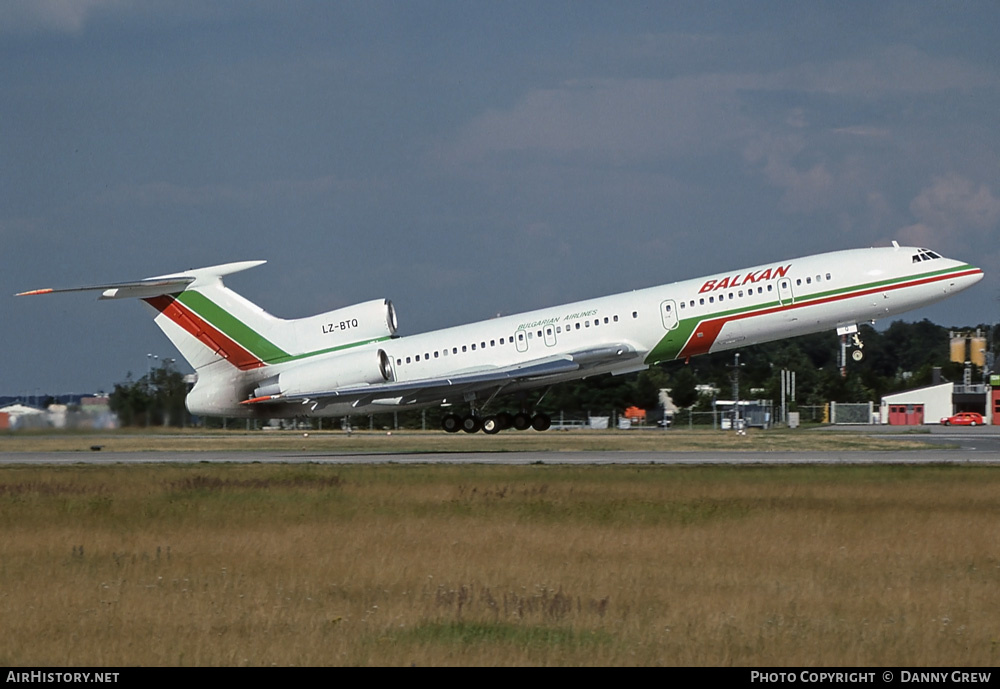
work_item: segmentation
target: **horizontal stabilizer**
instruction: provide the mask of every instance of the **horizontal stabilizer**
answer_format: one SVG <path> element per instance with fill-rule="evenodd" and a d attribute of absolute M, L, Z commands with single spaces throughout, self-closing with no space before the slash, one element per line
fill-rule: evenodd
<path fill-rule="evenodd" d="M 44 294 L 89 291 L 101 291 L 100 299 L 147 298 L 168 294 L 175 294 L 183 291 L 196 282 L 206 282 L 220 279 L 223 276 L 261 265 L 266 262 L 259 260 L 232 263 L 190 270 L 174 274 L 158 276 L 136 281 L 121 282 L 98 285 L 68 288 L 49 288 L 33 290 L 19 293 L 14 296 L 26 296 Z"/>

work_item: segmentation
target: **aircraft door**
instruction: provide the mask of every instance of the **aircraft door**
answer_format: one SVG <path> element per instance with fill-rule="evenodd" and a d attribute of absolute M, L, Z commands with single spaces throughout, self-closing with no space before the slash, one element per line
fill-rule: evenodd
<path fill-rule="evenodd" d="M 522 352 L 526 352 L 528 348 L 527 336 L 527 332 L 524 330 L 517 330 L 515 337 L 515 342 L 517 351 Z"/>
<path fill-rule="evenodd" d="M 544 329 L 543 337 L 545 345 L 550 347 L 556 345 L 556 337 L 555 326 L 551 325 L 547 325 Z"/>
<path fill-rule="evenodd" d="M 674 300 L 666 300 L 661 303 L 661 316 L 664 328 L 669 331 L 679 327 L 679 320 L 677 312 L 677 306 Z"/>
<path fill-rule="evenodd" d="M 792 290 L 791 278 L 783 277 L 778 281 L 778 290 L 779 302 L 783 305 L 794 303 L 794 294 Z"/>

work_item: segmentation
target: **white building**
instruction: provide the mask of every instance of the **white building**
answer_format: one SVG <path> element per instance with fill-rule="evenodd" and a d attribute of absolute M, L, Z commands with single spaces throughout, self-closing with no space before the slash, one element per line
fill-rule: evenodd
<path fill-rule="evenodd" d="M 903 425 L 938 424 L 941 418 L 951 416 L 953 412 L 953 404 L 954 384 L 950 382 L 888 395 L 882 398 L 880 408 L 880 416 L 882 424 Z"/>

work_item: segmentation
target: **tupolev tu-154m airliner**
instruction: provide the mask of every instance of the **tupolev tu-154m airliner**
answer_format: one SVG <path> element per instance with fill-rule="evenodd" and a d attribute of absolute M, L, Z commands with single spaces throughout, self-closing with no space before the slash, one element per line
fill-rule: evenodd
<path fill-rule="evenodd" d="M 649 365 L 836 328 L 841 333 L 857 333 L 857 323 L 888 317 L 942 300 L 970 287 L 984 277 L 981 269 L 922 248 L 902 247 L 894 242 L 891 247 L 848 250 L 774 262 L 754 267 L 405 337 L 397 336 L 397 318 L 390 300 L 379 299 L 292 321 L 277 318 L 224 286 L 222 277 L 265 263 L 248 261 L 202 268 L 134 281 L 78 288 L 33 290 L 22 295 L 88 290 L 101 291 L 100 299 L 140 298 L 156 311 L 155 321 L 197 373 L 197 381 L 185 400 L 191 414 L 257 418 L 316 416 L 332 417 L 430 405 L 457 406 L 468 414 L 446 413 L 441 423 L 444 430 L 495 433 L 506 428 L 547 430 L 551 420 L 544 413 L 531 413 L 526 391 L 599 374 L 620 374 L 647 369 Z M 497 399 L 513 394 L 517 412 L 493 411 Z"/>

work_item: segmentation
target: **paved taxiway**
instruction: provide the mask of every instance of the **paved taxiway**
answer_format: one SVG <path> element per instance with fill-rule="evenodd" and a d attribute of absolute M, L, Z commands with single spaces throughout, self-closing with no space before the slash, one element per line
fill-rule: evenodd
<path fill-rule="evenodd" d="M 871 434 L 927 443 L 927 449 L 890 451 L 760 452 L 756 451 L 644 452 L 519 452 L 360 454 L 264 451 L 148 452 L 42 452 L 0 453 L 0 465 L 33 464 L 61 465 L 86 464 L 217 463 L 255 463 L 394 464 L 491 464 L 504 465 L 549 464 L 652 464 L 675 465 L 698 464 L 733 465 L 857 464 L 951 464 L 1000 465 L 1000 427 L 960 428 L 925 427 L 916 432 L 901 433 L 889 427 L 874 427 Z M 857 426 L 844 429 L 858 431 Z"/>

